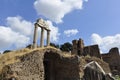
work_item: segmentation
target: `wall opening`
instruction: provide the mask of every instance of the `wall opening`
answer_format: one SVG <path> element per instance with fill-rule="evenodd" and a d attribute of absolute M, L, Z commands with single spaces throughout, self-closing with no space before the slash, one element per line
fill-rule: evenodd
<path fill-rule="evenodd" d="M 44 80 L 57 80 L 56 77 L 56 58 L 59 56 L 55 53 L 51 52 L 46 52 L 44 55 L 44 59 L 43 63 L 44 67 Z"/>
<path fill-rule="evenodd" d="M 43 61 L 44 67 L 44 80 L 50 80 L 50 61 L 45 60 Z"/>
<path fill-rule="evenodd" d="M 45 60 L 43 61 L 44 67 L 44 80 L 55 80 L 55 66 L 53 62 L 54 61 Z"/>

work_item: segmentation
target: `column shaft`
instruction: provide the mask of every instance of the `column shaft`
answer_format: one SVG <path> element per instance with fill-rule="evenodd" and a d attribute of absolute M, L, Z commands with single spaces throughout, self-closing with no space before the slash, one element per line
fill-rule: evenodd
<path fill-rule="evenodd" d="M 51 45 L 50 44 L 50 30 L 47 30 L 47 46 Z"/>
<path fill-rule="evenodd" d="M 37 31 L 38 27 L 35 23 L 34 33 L 33 40 L 33 48 L 36 48 L 37 46 Z"/>
<path fill-rule="evenodd" d="M 41 36 L 40 43 L 40 47 L 44 47 L 44 28 L 41 27 Z"/>

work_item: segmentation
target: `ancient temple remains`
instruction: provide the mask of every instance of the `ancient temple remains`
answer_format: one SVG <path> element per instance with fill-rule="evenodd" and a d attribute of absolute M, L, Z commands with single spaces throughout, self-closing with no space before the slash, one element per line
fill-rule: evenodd
<path fill-rule="evenodd" d="M 37 31 L 39 26 L 41 28 L 41 32 L 40 43 L 40 47 L 44 47 L 44 30 L 48 31 L 47 32 L 47 41 L 46 42 L 48 47 L 50 43 L 50 30 L 48 26 L 47 22 L 40 18 L 40 20 L 39 18 L 35 24 L 34 23 L 35 27 L 34 31 L 33 44 L 33 48 L 36 48 L 37 46 L 37 34 L 38 36 Z"/>

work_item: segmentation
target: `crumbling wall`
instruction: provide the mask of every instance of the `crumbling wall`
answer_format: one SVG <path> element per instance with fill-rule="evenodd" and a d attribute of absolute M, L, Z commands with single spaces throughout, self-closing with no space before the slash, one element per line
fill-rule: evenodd
<path fill-rule="evenodd" d="M 114 74 L 119 74 L 120 76 L 120 57 L 118 48 L 114 47 L 116 48 L 109 49 L 111 50 L 107 53 L 106 54 L 102 54 L 102 58 L 105 62 L 109 63 L 109 65 L 111 69 L 111 70 L 113 73 Z"/>
<path fill-rule="evenodd" d="M 21 57 L 20 58 L 21 61 L 20 62 L 8 65 L 3 68 L 2 76 L 2 80 L 10 80 L 12 78 L 16 78 L 16 80 L 76 80 L 80 79 L 79 68 L 79 57 L 75 56 L 67 57 L 61 55 L 61 51 L 56 50 L 52 49 L 53 50 L 49 49 L 46 49 L 48 50 L 37 50 L 30 53 Z"/>
<path fill-rule="evenodd" d="M 84 54 L 84 56 L 88 55 L 96 57 L 101 58 L 101 56 L 100 51 L 98 45 L 96 45 L 84 46 L 84 41 L 81 39 L 77 40 L 73 40 L 73 42 L 72 40 L 73 46 L 72 54 L 77 54 L 75 55 L 83 56 Z"/>
<path fill-rule="evenodd" d="M 81 38 L 78 40 L 74 40 L 72 41 L 73 45 L 73 47 L 72 54 L 81 55 L 83 54 L 84 42 Z"/>
<path fill-rule="evenodd" d="M 64 54 L 64 56 L 60 50 L 49 48 L 45 49 L 36 50 L 21 57 L 16 57 L 20 59 L 20 62 L 19 62 L 5 66 L 3 69 L 2 74 L 1 73 L 2 80 L 10 80 L 12 78 L 16 78 L 16 80 L 80 80 L 80 79 L 83 75 L 83 69 L 84 65 L 88 63 L 90 61 L 96 61 L 102 66 L 105 71 L 106 72 L 110 72 L 109 69 L 108 64 L 107 64 L 100 59 L 98 58 L 94 59 L 94 57 L 88 57 L 87 59 L 87 56 L 80 57 L 77 55 L 69 55 L 69 56 Z"/>
<path fill-rule="evenodd" d="M 39 51 L 35 51 L 33 52 L 32 52 L 28 54 L 21 57 L 20 58 L 21 61 L 20 62 L 8 65 L 3 68 L 2 77 L 3 80 L 9 80 L 13 77 L 17 79 L 18 80 L 44 80 L 44 69 L 43 62 L 42 58 L 43 60 L 43 55 L 44 55 L 43 53 L 39 53 Z"/>
<path fill-rule="evenodd" d="M 78 61 L 77 57 L 70 60 L 71 59 L 63 59 L 56 64 L 57 72 L 57 76 L 56 74 L 57 79 L 55 80 L 79 80 L 80 78 L 80 73 L 79 75 L 80 70 Z M 72 62 L 72 60 L 73 60 L 73 61 Z"/>
<path fill-rule="evenodd" d="M 100 51 L 98 45 L 90 45 L 92 46 L 88 46 L 84 47 L 83 51 L 84 55 L 83 53 L 84 56 L 88 55 L 93 56 L 98 58 L 102 58 L 101 57 Z"/>
<path fill-rule="evenodd" d="M 72 54 L 73 54 L 77 55 L 78 53 L 78 46 L 77 46 L 78 44 L 78 40 L 73 40 L 72 43 L 73 43 Z"/>
<path fill-rule="evenodd" d="M 46 75 L 47 77 L 48 78 L 49 76 L 50 79 L 49 80 L 79 80 L 80 78 L 80 73 L 79 75 L 80 69 L 79 71 L 80 67 L 79 69 L 79 61 L 80 63 L 79 58 L 78 56 L 68 57 L 60 56 L 59 54 L 53 53 L 49 52 L 51 53 L 46 52 L 48 53 L 45 53 L 44 61 L 49 61 L 50 65 L 49 63 L 50 68 L 49 66 L 50 69 L 51 67 L 50 71 L 44 72 L 46 73 L 50 73 Z M 47 79 L 45 79 L 47 80 L 49 79 Z"/>

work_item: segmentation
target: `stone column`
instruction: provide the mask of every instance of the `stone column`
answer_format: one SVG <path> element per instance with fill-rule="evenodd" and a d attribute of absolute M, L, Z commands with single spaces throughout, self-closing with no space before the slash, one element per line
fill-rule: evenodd
<path fill-rule="evenodd" d="M 33 48 L 36 48 L 37 46 L 37 42 L 36 44 L 37 40 L 37 31 L 38 27 L 36 23 L 34 24 L 35 26 L 34 31 L 33 44 Z"/>
<path fill-rule="evenodd" d="M 44 29 L 45 28 L 41 27 L 41 36 L 40 43 L 40 47 L 44 47 Z"/>
<path fill-rule="evenodd" d="M 50 30 L 47 30 L 47 46 L 51 45 L 50 44 Z"/>

